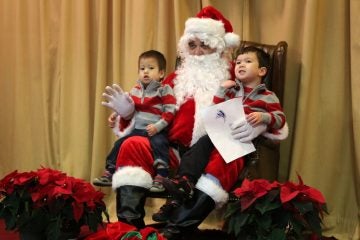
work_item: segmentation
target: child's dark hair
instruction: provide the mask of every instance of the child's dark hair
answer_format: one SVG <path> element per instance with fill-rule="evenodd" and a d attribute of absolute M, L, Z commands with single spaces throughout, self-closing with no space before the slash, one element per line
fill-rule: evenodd
<path fill-rule="evenodd" d="M 142 53 L 139 57 L 138 62 L 138 66 L 140 62 L 140 59 L 145 58 L 153 58 L 157 61 L 159 66 L 159 70 L 167 71 L 166 70 L 166 60 L 163 54 L 158 51 L 154 50 L 150 50 Z"/>
<path fill-rule="evenodd" d="M 237 52 L 237 56 L 241 54 L 243 54 L 251 52 L 255 53 L 257 57 L 259 63 L 259 67 L 266 67 L 267 69 L 267 74 L 261 78 L 263 81 L 268 73 L 269 73 L 270 69 L 270 55 L 263 50 L 263 49 L 253 46 L 248 46 L 241 49 Z"/>

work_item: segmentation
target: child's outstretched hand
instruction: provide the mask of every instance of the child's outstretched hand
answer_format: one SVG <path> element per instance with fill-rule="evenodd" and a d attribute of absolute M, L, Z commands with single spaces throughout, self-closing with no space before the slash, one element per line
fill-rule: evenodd
<path fill-rule="evenodd" d="M 251 113 L 246 116 L 246 119 L 250 125 L 254 127 L 255 126 L 259 125 L 259 124 L 263 123 L 262 114 L 261 112 L 253 112 Z"/>
<path fill-rule="evenodd" d="M 108 124 L 110 128 L 114 128 L 115 126 L 116 119 L 118 115 L 116 112 L 114 112 L 109 116 L 108 120 Z"/>
<path fill-rule="evenodd" d="M 224 81 L 222 84 L 221 82 L 221 87 L 225 87 L 224 88 L 228 89 L 235 86 L 236 85 L 235 81 L 231 80 L 228 80 Z"/>
<path fill-rule="evenodd" d="M 146 130 L 149 136 L 154 136 L 157 132 L 157 130 L 154 124 L 149 124 L 146 128 Z"/>

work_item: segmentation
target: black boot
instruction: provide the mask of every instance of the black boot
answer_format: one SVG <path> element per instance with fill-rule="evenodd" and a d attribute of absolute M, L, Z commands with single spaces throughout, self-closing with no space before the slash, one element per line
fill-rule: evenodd
<path fill-rule="evenodd" d="M 170 240 L 180 239 L 186 235 L 190 235 L 193 231 L 197 230 L 197 228 L 201 223 L 215 207 L 215 203 L 213 199 L 208 195 L 198 189 L 194 189 L 194 193 L 193 198 L 185 202 L 179 207 L 175 209 L 167 225 L 162 231 L 163 236 Z"/>
<path fill-rule="evenodd" d="M 117 216 L 119 221 L 127 223 L 136 227 L 139 229 L 144 228 L 145 224 L 143 219 L 145 215 L 144 207 L 146 198 L 147 189 L 141 187 L 135 186 L 125 185 L 127 186 L 122 186 L 116 189 L 116 206 Z"/>

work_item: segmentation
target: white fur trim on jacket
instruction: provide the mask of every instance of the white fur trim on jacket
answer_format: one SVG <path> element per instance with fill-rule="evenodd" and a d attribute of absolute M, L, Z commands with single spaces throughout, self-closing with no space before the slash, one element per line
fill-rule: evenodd
<path fill-rule="evenodd" d="M 112 129 L 113 133 L 119 138 L 123 137 L 127 135 L 133 130 L 135 125 L 135 121 L 134 118 L 132 118 L 128 126 L 122 131 L 120 131 L 120 116 L 117 116 L 115 123 L 115 127 L 113 128 Z"/>
<path fill-rule="evenodd" d="M 195 187 L 199 190 L 205 193 L 213 199 L 215 203 L 217 208 L 219 208 L 225 204 L 228 200 L 229 197 L 227 192 L 219 185 L 217 184 L 212 180 L 204 175 L 202 175 L 199 179 Z"/>
<path fill-rule="evenodd" d="M 128 166 L 126 167 L 122 167 L 117 170 L 114 174 L 112 178 L 112 187 L 114 190 L 119 187 L 127 185 L 141 187 L 149 189 L 151 187 L 152 183 L 152 179 L 151 175 L 140 167 Z"/>
<path fill-rule="evenodd" d="M 283 140 L 287 138 L 289 133 L 288 125 L 286 122 L 285 125 L 280 129 L 279 130 L 277 134 L 274 134 L 266 132 L 262 134 L 265 137 L 272 140 Z"/>

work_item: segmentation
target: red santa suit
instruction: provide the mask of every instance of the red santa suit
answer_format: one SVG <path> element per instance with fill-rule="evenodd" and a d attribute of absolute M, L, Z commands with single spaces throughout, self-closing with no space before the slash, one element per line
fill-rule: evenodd
<path fill-rule="evenodd" d="M 206 134 L 201 122 L 201 118 L 198 113 L 202 108 L 210 105 L 213 97 L 218 85 L 213 90 L 207 89 L 210 93 L 206 96 L 196 100 L 193 96 L 178 96 L 176 87 L 180 80 L 175 72 L 164 79 L 164 84 L 168 84 L 173 87 L 178 103 L 178 110 L 169 131 L 169 140 L 173 146 L 189 147 L 195 143 L 200 137 Z M 150 188 L 152 183 L 152 178 L 155 174 L 153 164 L 154 162 L 150 145 L 146 137 L 132 137 L 123 143 L 123 145 L 119 152 L 117 164 L 118 169 L 113 177 L 113 189 L 125 185 L 133 185 L 146 188 Z M 196 187 L 210 196 L 219 206 L 227 201 L 228 196 L 228 192 L 237 180 L 239 175 L 243 168 L 243 157 L 229 163 L 225 163 L 218 151 L 214 150 L 211 155 L 210 160 L 204 172 L 204 174 L 199 180 Z M 171 162 L 173 167 L 177 166 L 179 162 L 179 158 L 174 149 L 170 149 Z M 210 175 L 219 181 L 214 183 L 213 178 L 206 177 Z M 231 75 L 225 74 L 224 80 Z M 205 95 L 202 92 L 197 95 Z M 285 136 L 278 136 L 279 139 Z"/>
<path fill-rule="evenodd" d="M 184 59 L 183 65 L 174 73 L 170 75 L 164 80 L 163 84 L 169 84 L 174 90 L 178 108 L 173 121 L 169 129 L 169 137 L 170 145 L 177 147 L 190 147 L 202 136 L 206 134 L 205 129 L 201 121 L 200 110 L 212 104 L 212 100 L 221 82 L 230 78 L 229 63 L 221 56 L 227 46 L 236 46 L 239 42 L 238 36 L 233 34 L 228 22 L 217 21 L 205 18 L 190 18 L 186 23 L 185 32 L 179 42 L 179 49 Z M 115 189 L 127 185 L 136 186 L 149 189 L 152 183 L 152 178 L 155 174 L 153 165 L 154 161 L 149 141 L 144 137 L 131 137 L 124 142 L 119 152 L 117 160 L 117 170 L 113 176 L 112 187 Z M 228 201 L 228 192 L 237 180 L 240 173 L 243 169 L 244 164 L 243 157 L 229 163 L 225 163 L 218 151 L 214 150 L 211 154 L 210 160 L 203 174 L 197 183 L 195 187 L 210 196 L 218 206 Z M 196 37 L 212 48 L 216 48 L 216 52 L 205 56 L 191 56 L 186 52 L 189 40 Z M 177 166 L 179 162 L 179 156 L 175 150 L 170 148 L 171 166 Z M 124 128 L 128 122 L 121 120 L 119 128 L 115 128 L 120 134 L 130 128 Z M 285 137 L 281 135 L 273 137 L 280 139 Z"/>
<path fill-rule="evenodd" d="M 227 60 L 222 57 L 226 47 L 233 47 L 239 45 L 239 37 L 233 33 L 230 22 L 224 18 L 220 12 L 210 6 L 202 9 L 195 18 L 186 20 L 184 34 L 179 41 L 178 49 L 183 61 L 179 69 L 164 80 L 163 84 L 168 84 L 173 88 L 176 101 L 177 111 L 174 119 L 169 128 L 169 141 L 172 148 L 170 148 L 171 166 L 177 166 L 180 160 L 178 151 L 173 150 L 191 147 L 202 136 L 206 134 L 200 113 L 202 109 L 212 104 L 213 98 L 222 81 L 230 79 L 229 64 Z M 152 184 L 152 179 L 155 175 L 154 166 L 154 161 L 149 141 L 146 137 L 134 136 L 124 141 L 119 151 L 117 159 L 117 169 L 112 178 L 112 186 L 116 193 L 116 209 L 118 220 L 141 228 L 145 226 L 144 219 L 145 213 L 144 206 L 148 190 Z M 214 208 L 226 202 L 228 198 L 228 192 L 236 181 L 243 168 L 244 162 L 242 158 L 226 163 L 215 149 L 211 154 L 209 161 L 202 175 L 198 181 L 191 200 L 177 207 L 167 216 L 168 222 L 162 233 L 166 238 L 171 239 L 181 235 L 183 231 L 190 231 L 196 228 Z M 108 101 L 102 104 L 115 110 L 119 115 L 123 114 L 126 119 L 131 116 L 132 107 L 131 102 L 118 86 L 113 89 L 108 87 L 108 94 L 104 95 Z M 118 136 L 125 134 L 133 127 L 134 122 L 119 117 L 119 125 L 115 129 Z M 254 131 L 254 128 L 245 125 L 248 139 L 255 138 L 260 131 Z M 271 136 L 270 132 L 265 136 L 280 139 L 287 137 L 287 129 L 278 131 L 278 136 Z M 237 124 L 233 132 L 237 134 L 242 131 L 241 124 Z"/>

